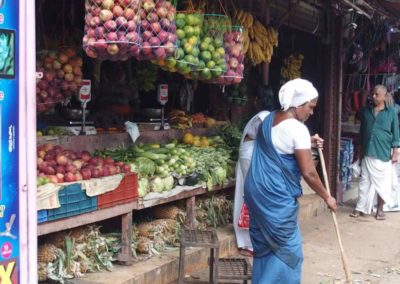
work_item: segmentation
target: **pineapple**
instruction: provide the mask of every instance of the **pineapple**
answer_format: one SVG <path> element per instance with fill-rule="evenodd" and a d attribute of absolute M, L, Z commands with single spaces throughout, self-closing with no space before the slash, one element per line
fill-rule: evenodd
<path fill-rule="evenodd" d="M 65 244 L 65 238 L 67 235 L 67 233 L 65 232 L 57 232 L 57 233 L 50 235 L 47 237 L 46 238 L 46 242 L 53 244 L 56 247 L 61 249 L 64 248 Z"/>
<path fill-rule="evenodd" d="M 139 237 L 150 237 L 151 234 L 153 230 L 153 226 L 151 222 L 144 222 L 139 224 L 138 223 L 137 229 Z"/>
<path fill-rule="evenodd" d="M 151 212 L 154 217 L 158 219 L 175 219 L 181 211 L 177 206 L 166 204 L 168 205 L 163 205 L 154 207 Z"/>
<path fill-rule="evenodd" d="M 136 250 L 139 253 L 151 254 L 151 253 L 153 249 L 153 242 L 148 238 L 141 236 L 138 238 Z"/>
<path fill-rule="evenodd" d="M 39 262 L 38 265 L 38 281 L 46 281 L 48 278 L 48 274 L 47 263 Z"/>
<path fill-rule="evenodd" d="M 142 223 L 138 225 L 138 228 L 139 236 L 147 237 L 148 238 L 153 239 L 156 235 L 161 234 L 162 234 L 164 226 L 163 222 L 160 222 L 156 220 L 155 221 L 147 222 Z"/>
<path fill-rule="evenodd" d="M 57 247 L 52 244 L 51 244 L 45 243 L 47 244 L 40 245 L 38 248 L 38 262 L 45 263 L 53 262 L 57 257 L 57 253 L 56 255 Z"/>

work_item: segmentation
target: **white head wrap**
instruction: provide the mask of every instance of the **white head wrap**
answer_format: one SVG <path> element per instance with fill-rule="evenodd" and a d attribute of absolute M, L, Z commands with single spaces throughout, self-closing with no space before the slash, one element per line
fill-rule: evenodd
<path fill-rule="evenodd" d="M 300 78 L 289 81 L 282 86 L 279 92 L 279 99 L 281 106 L 284 111 L 288 110 L 291 107 L 298 107 L 318 97 L 318 93 L 312 83 L 306 80 Z"/>

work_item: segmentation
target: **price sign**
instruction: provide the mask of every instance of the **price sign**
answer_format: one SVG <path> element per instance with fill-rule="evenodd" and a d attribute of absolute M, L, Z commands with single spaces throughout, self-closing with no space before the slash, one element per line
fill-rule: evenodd
<path fill-rule="evenodd" d="M 159 103 L 163 105 L 165 105 L 168 101 L 168 85 L 166 84 L 160 84 L 158 88 L 158 98 L 157 98 Z"/>
<path fill-rule="evenodd" d="M 79 100 L 82 102 L 86 102 L 86 103 L 90 101 L 91 99 L 91 80 L 82 80 L 82 85 L 79 91 Z"/>

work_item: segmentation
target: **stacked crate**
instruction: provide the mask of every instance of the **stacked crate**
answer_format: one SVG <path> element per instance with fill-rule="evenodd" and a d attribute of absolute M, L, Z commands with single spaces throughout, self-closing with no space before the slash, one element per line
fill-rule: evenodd
<path fill-rule="evenodd" d="M 343 191 L 347 190 L 352 179 L 352 172 L 351 165 L 353 161 L 354 153 L 354 146 L 353 142 L 351 138 L 342 137 L 340 141 L 340 148 L 339 171 L 339 177 L 341 185 L 343 189 Z"/>

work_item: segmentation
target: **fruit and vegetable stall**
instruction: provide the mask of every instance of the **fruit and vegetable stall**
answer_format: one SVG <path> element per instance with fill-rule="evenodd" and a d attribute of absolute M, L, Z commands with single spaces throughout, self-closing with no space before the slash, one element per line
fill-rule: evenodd
<path fill-rule="evenodd" d="M 167 246 L 176 244 L 180 226 L 201 227 L 216 226 L 230 222 L 232 201 L 227 197 L 234 185 L 235 169 L 241 132 L 238 127 L 229 122 L 236 109 L 248 105 L 247 112 L 255 111 L 248 103 L 247 90 L 249 70 L 258 64 L 269 63 L 278 44 L 278 32 L 271 26 L 266 26 L 249 12 L 219 1 L 209 1 L 129 0 L 79 0 L 59 5 L 53 1 L 43 0 L 37 2 L 37 37 L 38 41 L 36 98 L 37 104 L 37 184 L 38 234 L 41 238 L 39 249 L 39 279 L 60 281 L 92 271 L 109 269 L 115 259 L 129 264 L 137 254 L 157 254 Z M 282 72 L 283 81 L 300 75 L 302 55 L 288 57 Z M 121 224 L 118 233 L 102 234 L 97 223 L 116 217 Z M 45 13 L 48 8 L 55 12 L 50 15 Z M 139 221 L 132 222 L 138 215 Z"/>

